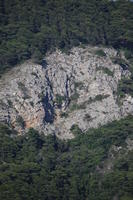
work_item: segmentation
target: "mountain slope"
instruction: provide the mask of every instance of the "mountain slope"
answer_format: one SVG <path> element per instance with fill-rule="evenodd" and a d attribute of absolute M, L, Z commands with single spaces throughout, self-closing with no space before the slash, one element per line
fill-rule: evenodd
<path fill-rule="evenodd" d="M 112 123 L 98 129 L 87 131 L 87 134 L 78 134 L 74 139 L 66 141 L 59 140 L 55 135 L 44 136 L 44 134 L 39 135 L 36 130 L 30 129 L 29 132 L 24 136 L 20 136 L 14 137 L 16 133 L 15 133 L 5 126 L 0 125 L 0 199 L 13 200 L 31 199 L 50 200 L 56 199 L 59 200 L 87 200 L 85 199 L 94 200 L 132 200 L 133 194 L 133 124 L 133 117 L 129 116 L 124 119 Z"/>
<path fill-rule="evenodd" d="M 55 132 L 59 137 L 64 139 L 73 138 L 73 136 L 71 128 L 76 124 L 82 131 L 86 131 L 89 128 L 95 128 L 117 119 L 117 120 L 133 113 L 133 98 L 129 91 L 125 91 L 125 95 L 120 96 L 120 83 L 124 80 L 130 81 L 132 76 L 130 71 L 131 67 L 130 63 L 126 60 L 122 51 L 118 52 L 112 48 L 95 47 L 87 46 L 83 48 L 76 47 L 72 49 L 69 54 L 62 53 L 58 50 L 52 53 L 47 54 L 42 66 L 34 64 L 30 61 L 20 66 L 13 69 L 2 77 L 0 81 L 0 94 L 1 98 L 0 109 L 0 121 L 8 124 L 17 130 L 22 133 L 29 128 L 32 127 L 40 131 L 45 131 L 45 134 L 53 133 Z"/>

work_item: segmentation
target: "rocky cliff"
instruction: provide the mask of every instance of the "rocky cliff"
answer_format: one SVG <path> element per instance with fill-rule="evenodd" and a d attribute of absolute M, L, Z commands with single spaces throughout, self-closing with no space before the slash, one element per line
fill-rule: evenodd
<path fill-rule="evenodd" d="M 58 50 L 52 53 L 47 54 L 41 65 L 34 64 L 30 61 L 19 66 L 4 74 L 0 80 L 0 121 L 8 124 L 17 130 L 18 130 L 21 135 L 26 130 L 32 127 L 46 134 L 52 133 L 56 133 L 57 136 L 64 139 L 72 138 L 73 136 L 71 129 L 76 124 L 82 131 L 86 131 L 89 128 L 100 126 L 114 120 L 117 120 L 129 114 L 133 114 L 133 98 L 127 93 L 123 98 L 119 99 L 118 86 L 121 79 L 128 78 L 130 79 L 131 74 L 126 65 L 121 66 L 113 60 L 119 57 L 125 59 L 122 53 L 119 53 L 115 50 L 111 48 L 104 48 L 87 46 L 83 48 L 78 47 L 74 48 L 67 54 L 63 53 Z"/>

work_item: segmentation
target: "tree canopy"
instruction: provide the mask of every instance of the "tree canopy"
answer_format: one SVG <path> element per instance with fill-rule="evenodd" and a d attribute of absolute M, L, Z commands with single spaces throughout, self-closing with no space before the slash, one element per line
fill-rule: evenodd
<path fill-rule="evenodd" d="M 133 4 L 131 1 L 119 0 L 115 1 L 105 0 L 56 0 L 28 0 L 24 1 L 14 0 L 11 1 L 7 0 L 0 0 L 0 70 L 1 72 L 8 68 L 10 68 L 18 63 L 31 58 L 40 63 L 42 58 L 48 50 L 52 51 L 57 47 L 65 51 L 82 43 L 84 44 L 101 45 L 110 45 L 116 48 L 120 48 L 123 47 L 132 50 L 133 46 Z"/>
<path fill-rule="evenodd" d="M 130 148 L 130 144 L 132 140 L 133 126 L 133 117 L 129 115 L 129 117 L 102 127 L 98 129 L 94 129 L 90 130 L 86 133 L 79 133 L 79 129 L 74 129 L 78 131 L 76 138 L 69 141 L 61 141 L 54 135 L 45 136 L 43 135 L 39 135 L 37 131 L 31 128 L 25 136 L 16 136 L 15 132 L 4 125 L 0 125 L 0 199 L 11 200 L 37 200 L 35 199 L 44 200 L 51 200 L 55 199 L 60 200 L 111 200 L 116 198 L 119 200 L 131 200 L 133 197 L 133 152 Z"/>

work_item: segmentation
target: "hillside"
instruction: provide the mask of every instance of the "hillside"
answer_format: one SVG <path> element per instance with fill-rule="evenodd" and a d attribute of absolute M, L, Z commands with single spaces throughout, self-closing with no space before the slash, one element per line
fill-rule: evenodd
<path fill-rule="evenodd" d="M 8 129 L 8 127 L 0 126 L 0 199 L 11 200 L 24 200 L 22 199 L 30 200 L 30 199 L 34 200 L 38 199 L 43 200 L 51 200 L 55 199 L 60 200 L 115 200 L 133 200 L 133 136 L 133 117 L 130 116 L 120 121 L 114 122 L 97 130 L 90 130 L 83 134 L 80 130 L 76 131 L 78 134 L 76 138 L 71 140 L 68 142 L 61 141 L 54 136 L 56 135 L 44 137 L 44 134 L 40 135 L 35 130 L 30 129 L 26 136 L 13 137 L 16 133 Z"/>
<path fill-rule="evenodd" d="M 129 51 L 133 51 L 133 3 L 128 0 L 119 0 L 115 1 L 109 0 L 71 0 L 28 0 L 24 1 L 12 0 L 13 1 L 5 0 L 0 0 L 0 71 L 1 73 L 19 63 L 31 58 L 40 63 L 46 52 L 50 50 L 53 51 L 57 47 L 64 51 L 67 51 L 73 47 L 81 44 L 105 45 L 112 46 L 116 48 L 125 48 Z"/>
<path fill-rule="evenodd" d="M 133 113 L 132 85 L 128 88 L 128 82 L 132 81 L 132 72 L 131 74 L 132 65 L 124 56 L 123 52 L 118 52 L 112 48 L 104 48 L 87 46 L 83 48 L 74 48 L 68 55 L 57 50 L 51 54 L 50 52 L 45 58 L 45 66 L 37 65 L 29 61 L 20 66 L 16 67 L 2 77 L 0 81 L 0 103 L 0 121 L 5 123 L 14 128 L 22 134 L 22 133 L 30 128 L 34 128 L 40 132 L 51 133 L 55 133 L 58 137 L 66 139 L 74 138 L 71 129 L 76 124 L 82 131 L 86 131 L 89 128 L 96 128 L 114 120 L 117 120 Z M 127 84 L 124 85 L 124 81 L 128 81 Z"/>
<path fill-rule="evenodd" d="M 26 0 L 21 1 L 17 0 L 0 0 L 0 200 L 133 200 L 133 2 L 129 0 Z"/>

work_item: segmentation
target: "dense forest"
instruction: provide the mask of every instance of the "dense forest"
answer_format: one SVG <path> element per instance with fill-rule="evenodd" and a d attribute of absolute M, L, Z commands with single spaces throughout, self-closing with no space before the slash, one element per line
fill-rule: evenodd
<path fill-rule="evenodd" d="M 33 129 L 30 129 L 26 136 L 16 136 L 16 132 L 12 131 L 6 126 L 0 124 L 0 199 L 9 200 L 51 200 L 55 199 L 60 200 L 111 200 L 115 199 L 120 200 L 133 200 L 133 159 L 132 155 L 133 151 L 130 143 L 133 138 L 133 117 L 129 116 L 128 117 L 117 122 L 115 121 L 96 130 L 92 129 L 86 133 L 82 133 L 80 129 L 75 125 L 72 130 L 76 137 L 68 142 L 58 140 L 55 135 L 43 136 L 45 135 L 39 135 L 37 131 Z"/>
<path fill-rule="evenodd" d="M 133 4 L 131 1 L 121 0 L 116 1 L 106 0 L 41 0 L 25 0 L 21 1 L 17 0 L 0 0 L 0 71 L 1 73 L 7 69 L 27 59 L 33 59 L 37 62 L 41 62 L 42 58 L 48 50 L 53 51 L 57 47 L 65 51 L 67 51 L 74 46 L 83 44 L 102 45 L 108 45 L 117 48 L 125 48 L 131 51 L 133 50 Z"/>

